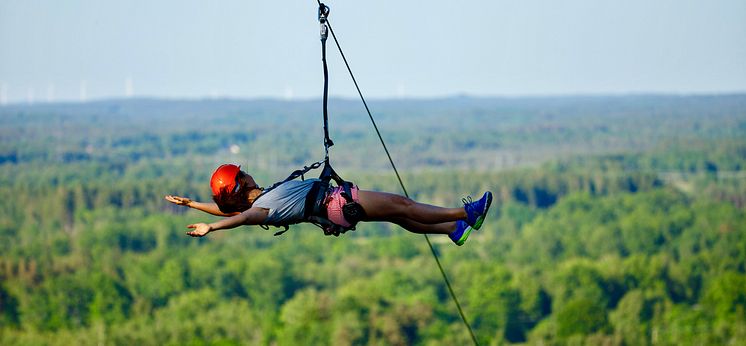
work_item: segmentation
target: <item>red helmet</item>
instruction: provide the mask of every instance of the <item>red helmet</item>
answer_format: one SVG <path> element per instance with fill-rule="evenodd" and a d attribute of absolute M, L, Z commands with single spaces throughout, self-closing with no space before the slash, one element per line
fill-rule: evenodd
<path fill-rule="evenodd" d="M 214 196 L 220 195 L 221 191 L 228 191 L 233 192 L 238 186 L 236 179 L 241 167 L 233 164 L 223 164 L 216 169 L 211 178 L 210 185 Z"/>

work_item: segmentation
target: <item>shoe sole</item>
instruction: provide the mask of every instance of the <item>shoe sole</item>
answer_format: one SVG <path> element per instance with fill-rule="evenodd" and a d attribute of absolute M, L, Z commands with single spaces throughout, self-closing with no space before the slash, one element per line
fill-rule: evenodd
<path fill-rule="evenodd" d="M 465 243 L 473 229 L 471 226 L 467 226 L 467 227 L 462 236 L 456 244 L 459 246 L 461 246 Z"/>
<path fill-rule="evenodd" d="M 485 219 L 490 206 L 492 201 L 492 193 L 488 191 L 486 194 L 487 195 L 487 199 L 483 212 L 482 211 L 482 216 L 478 217 L 473 228 L 477 230 L 480 229 Z"/>

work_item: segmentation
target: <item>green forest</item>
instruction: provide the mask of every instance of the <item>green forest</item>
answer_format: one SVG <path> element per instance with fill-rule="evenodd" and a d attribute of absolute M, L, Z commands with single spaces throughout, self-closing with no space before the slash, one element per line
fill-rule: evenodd
<path fill-rule="evenodd" d="M 187 224 L 218 218 L 170 204 L 162 196 L 172 194 L 210 201 L 209 176 L 219 163 L 238 162 L 264 187 L 280 180 L 295 169 L 324 158 L 321 101 L 132 99 L 77 103 L 0 106 L 0 345 L 468 345 L 472 342 L 423 237 L 387 224 L 369 223 L 339 237 L 326 236 L 314 226 L 298 225 L 280 237 L 258 227 L 241 227 L 197 239 L 185 235 Z M 371 100 L 370 106 L 411 196 L 420 202 L 459 207 L 462 198 L 492 190 L 496 198 L 485 223 L 461 248 L 442 235 L 430 237 L 480 345 L 669 345 L 742 344 L 746 338 L 746 94 L 677 96 L 661 95 L 510 98 L 459 97 L 427 100 Z M 334 99 L 330 101 L 331 160 L 339 173 L 364 189 L 402 193 L 362 105 L 352 100 Z"/>

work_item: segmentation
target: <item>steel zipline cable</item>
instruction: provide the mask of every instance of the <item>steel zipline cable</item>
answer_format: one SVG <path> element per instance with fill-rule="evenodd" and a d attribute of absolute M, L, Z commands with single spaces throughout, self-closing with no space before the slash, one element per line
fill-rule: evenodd
<path fill-rule="evenodd" d="M 328 30 L 331 34 L 348 71 L 365 108 L 370 120 L 381 143 L 405 196 L 409 198 L 408 192 L 405 186 L 375 121 L 364 97 L 336 36 L 328 19 L 329 8 L 318 0 L 319 9 L 319 14 L 324 13 L 323 21 L 320 19 L 322 27 L 322 44 L 326 39 L 323 35 L 325 35 L 324 26 L 328 27 Z M 461 318 L 469 333 L 474 344 L 478 346 L 478 342 L 474 333 L 453 290 L 450 282 L 445 272 L 437 254 L 427 234 L 423 234 L 445 282 L 449 292 L 457 308 Z M 325 92 L 324 103 L 324 116 L 326 125 L 326 96 L 328 87 L 325 81 L 324 94 Z M 328 129 L 325 124 L 325 133 L 328 139 Z M 324 68 L 325 78 L 327 74 L 326 64 L 324 64 Z M 326 149 L 328 158 L 328 146 Z M 324 50 L 324 61 L 325 59 L 325 47 Z"/>

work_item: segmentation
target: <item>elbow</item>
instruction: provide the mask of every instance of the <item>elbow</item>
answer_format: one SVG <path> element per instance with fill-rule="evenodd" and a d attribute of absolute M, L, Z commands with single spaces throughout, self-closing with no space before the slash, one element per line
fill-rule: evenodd
<path fill-rule="evenodd" d="M 250 225 L 252 224 L 251 219 L 252 221 L 251 213 L 247 211 L 247 212 L 242 213 L 238 214 L 240 224 L 243 225 Z"/>

